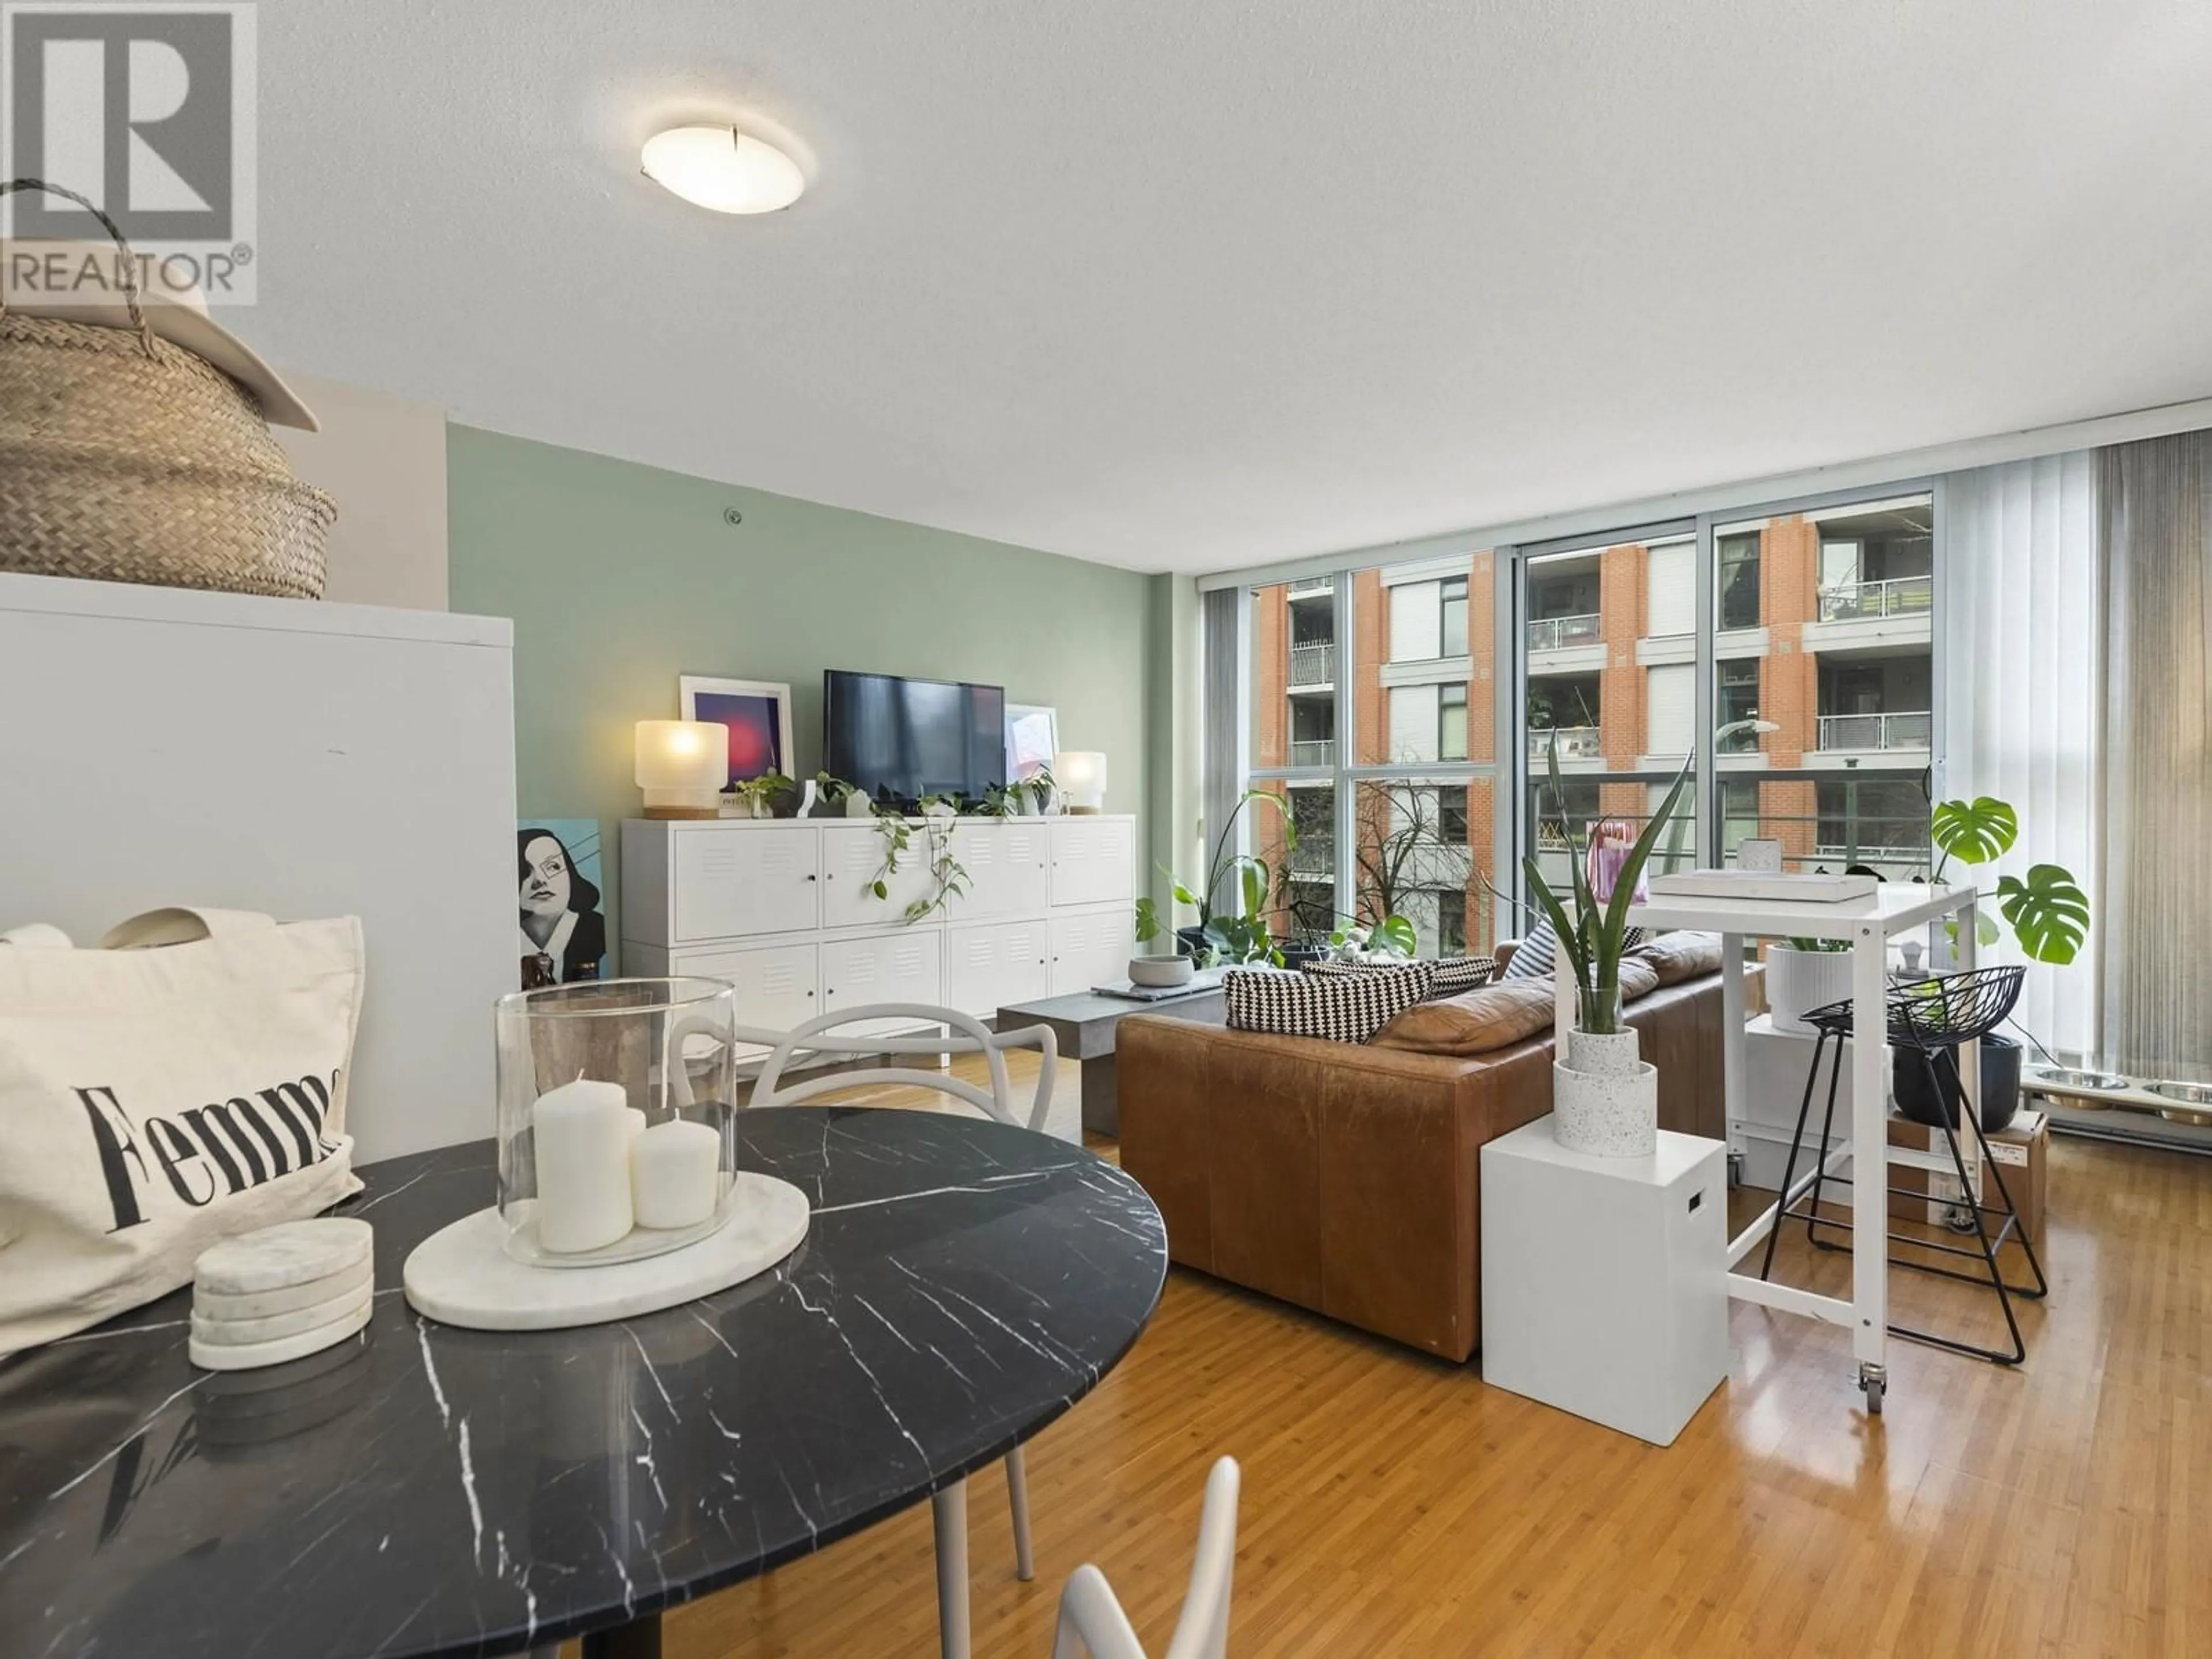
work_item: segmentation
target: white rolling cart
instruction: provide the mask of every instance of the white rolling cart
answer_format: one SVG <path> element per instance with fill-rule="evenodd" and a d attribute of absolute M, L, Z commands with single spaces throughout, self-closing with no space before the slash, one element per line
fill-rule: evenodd
<path fill-rule="evenodd" d="M 1890 1051 L 1885 1042 L 1887 942 L 1949 915 L 1958 919 L 1954 964 L 1963 969 L 1974 966 L 1977 893 L 1972 887 L 1884 883 L 1870 896 L 1840 902 L 1655 896 L 1629 910 L 1630 926 L 1718 933 L 1722 936 L 1724 1101 L 1731 1125 L 1744 1117 L 1746 998 L 1743 947 L 1747 939 L 1803 937 L 1844 940 L 1851 946 L 1855 1039 L 1850 1044 L 1851 1133 L 1846 1143 L 1827 1153 L 1822 1168 L 1886 1171 L 1892 1164 L 1951 1173 L 1948 1159 L 1887 1143 Z M 1880 1224 L 1854 1230 L 1850 1298 L 1825 1297 L 1734 1271 L 1776 1226 L 1785 1194 L 1728 1243 L 1730 1297 L 1849 1328 L 1869 1413 L 1880 1413 L 1887 1389 L 1887 1230 Z M 1972 1110 L 1979 1110 L 1979 1043 L 1961 1044 L 1957 1063 Z M 1971 1180 L 1978 1184 L 1979 1171 L 1973 1148 L 1962 1145 Z M 1877 1196 L 1887 1185 L 1886 1173 L 1866 1183 Z"/>

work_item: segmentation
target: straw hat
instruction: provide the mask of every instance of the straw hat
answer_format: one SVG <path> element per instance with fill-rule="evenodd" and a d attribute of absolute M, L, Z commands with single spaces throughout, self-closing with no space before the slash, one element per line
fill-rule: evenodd
<path fill-rule="evenodd" d="M 112 245 L 92 240 L 0 239 L 0 311 L 136 331 L 118 270 L 118 251 Z M 244 386 L 255 398 L 266 421 L 313 432 L 319 428 L 314 416 L 265 361 L 210 317 L 204 296 L 196 283 L 182 289 L 141 284 L 139 298 L 145 321 L 155 335 L 198 356 Z"/>

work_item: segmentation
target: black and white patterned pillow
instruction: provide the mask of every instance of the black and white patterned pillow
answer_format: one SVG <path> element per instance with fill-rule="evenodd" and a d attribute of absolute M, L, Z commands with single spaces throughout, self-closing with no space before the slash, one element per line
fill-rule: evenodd
<path fill-rule="evenodd" d="M 1232 1029 L 1363 1044 L 1399 1013 L 1427 998 L 1434 986 L 1436 963 L 1414 962 L 1346 973 L 1288 973 L 1266 969 L 1233 969 L 1223 977 L 1227 1024 Z"/>
<path fill-rule="evenodd" d="M 1494 958 L 1487 956 L 1466 956 L 1434 959 L 1420 964 L 1435 969 L 1431 999 L 1447 997 L 1489 983 L 1496 971 Z M 1304 971 L 1312 974 L 1343 975 L 1370 973 L 1405 965 L 1395 961 L 1345 962 L 1318 960 L 1304 964 Z"/>
<path fill-rule="evenodd" d="M 1549 920 L 1539 920 L 1516 949 L 1499 978 L 1504 980 L 1552 978 L 1556 975 L 1557 934 Z M 1645 929 L 1630 927 L 1624 934 L 1624 953 L 1644 943 L 1650 935 Z"/>
<path fill-rule="evenodd" d="M 1497 975 L 1494 957 L 1487 956 L 1464 956 L 1437 959 L 1434 964 L 1437 969 L 1434 995 L 1442 998 L 1480 988 L 1490 982 Z"/>

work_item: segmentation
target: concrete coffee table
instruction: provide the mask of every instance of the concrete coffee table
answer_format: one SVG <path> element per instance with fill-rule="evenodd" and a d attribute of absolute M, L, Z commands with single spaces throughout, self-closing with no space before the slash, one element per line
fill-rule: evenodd
<path fill-rule="evenodd" d="M 1117 1066 L 1115 1054 L 1116 1025 L 1132 1014 L 1157 1013 L 1195 1023 L 1219 1025 L 1226 1021 L 1224 999 L 1217 975 L 1211 982 L 1195 981 L 1188 991 L 1158 1000 L 1139 1001 L 1087 992 L 999 1008 L 997 1027 L 1003 1031 L 1043 1024 L 1053 1030 L 1060 1056 L 1081 1061 L 1080 1098 L 1083 1128 L 1108 1136 L 1118 1135 Z"/>

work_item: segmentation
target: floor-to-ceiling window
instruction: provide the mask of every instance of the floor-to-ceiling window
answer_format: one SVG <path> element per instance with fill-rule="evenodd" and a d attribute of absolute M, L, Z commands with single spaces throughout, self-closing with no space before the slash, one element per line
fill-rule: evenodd
<path fill-rule="evenodd" d="M 1643 825 L 1693 752 L 1695 784 L 1659 844 L 1656 871 L 1729 859 L 1747 836 L 1778 838 L 1791 867 L 1837 869 L 1859 863 L 1899 877 L 1925 870 L 1927 808 L 1922 784 L 1934 750 L 1935 493 L 1918 488 L 1687 520 L 1521 548 L 1441 555 L 1246 587 L 1248 781 L 1283 795 L 1297 832 L 1295 853 L 1276 809 L 1252 812 L 1249 845 L 1279 872 L 1275 923 L 1284 933 L 1320 939 L 1339 922 L 1397 913 L 1413 921 L 1425 952 L 1480 948 L 1523 931 L 1528 917 L 1492 888 L 1518 895 L 1522 854 L 1564 881 L 1565 845 L 1603 818 Z M 1555 793 L 1547 774 L 1556 748 L 1563 783 Z"/>
<path fill-rule="evenodd" d="M 1713 533 L 1717 614 L 1713 670 L 1723 800 L 1721 850 L 1725 860 L 1747 836 L 1780 841 L 1788 868 L 1837 870 L 1859 864 L 1900 878 L 1926 868 L 1928 809 L 1922 781 L 1932 761 L 1935 522 L 1930 491 L 1715 525 Z"/>
<path fill-rule="evenodd" d="M 1496 767 L 1492 622 L 1496 581 L 1492 553 L 1480 551 L 1251 588 L 1248 612 L 1250 783 L 1285 797 L 1297 830 L 1293 850 L 1274 807 L 1255 810 L 1251 849 L 1287 875 L 1275 907 L 1278 929 L 1310 940 L 1324 939 L 1339 924 L 1400 914 L 1413 922 L 1425 955 L 1486 946 L 1498 933 L 1487 881 L 1497 878 L 1492 789 Z"/>
<path fill-rule="evenodd" d="M 1567 848 L 1601 821 L 1617 820 L 1640 830 L 1663 799 L 1696 742 L 1699 648 L 1696 526 L 1676 525 L 1532 550 L 1520 559 L 1521 693 L 1517 702 L 1525 752 L 1522 834 L 1548 881 L 1562 890 L 1570 878 Z M 1655 854 L 1655 869 L 1690 868 L 1699 844 L 1693 795 L 1676 812 Z M 1561 780 L 1556 790 L 1549 775 L 1554 752 Z"/>

